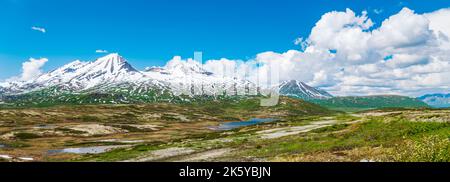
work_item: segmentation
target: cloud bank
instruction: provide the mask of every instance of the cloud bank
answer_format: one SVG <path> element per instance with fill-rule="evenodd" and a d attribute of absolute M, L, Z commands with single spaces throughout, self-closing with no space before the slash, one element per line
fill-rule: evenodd
<path fill-rule="evenodd" d="M 22 73 L 20 78 L 18 78 L 22 81 L 26 81 L 31 80 L 37 77 L 42 74 L 42 70 L 41 69 L 45 64 L 48 60 L 47 58 L 43 58 L 39 59 L 30 58 L 29 61 L 22 63 Z"/>
<path fill-rule="evenodd" d="M 442 9 L 431 13 L 419 14 L 408 8 L 403 8 L 402 10 L 386 19 L 377 28 L 365 11 L 358 15 L 351 10 L 330 12 L 323 15 L 313 28 L 309 37 L 296 39 L 295 44 L 302 45 L 302 50 L 290 50 L 283 53 L 269 52 L 260 53 L 252 60 L 230 60 L 225 58 L 218 60 L 208 60 L 203 65 L 205 69 L 226 76 L 233 76 L 247 78 L 253 81 L 258 80 L 271 79 L 263 75 L 269 75 L 272 66 L 279 68 L 280 80 L 289 80 L 294 79 L 303 81 L 313 86 L 322 88 L 336 95 L 362 95 L 395 94 L 417 96 L 425 93 L 438 92 L 450 92 L 450 20 L 450 9 Z"/>

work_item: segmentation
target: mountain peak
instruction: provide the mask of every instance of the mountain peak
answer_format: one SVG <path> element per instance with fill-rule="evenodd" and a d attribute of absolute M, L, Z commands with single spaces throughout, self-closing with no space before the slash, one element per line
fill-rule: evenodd
<path fill-rule="evenodd" d="M 295 85 L 300 86 L 305 85 L 303 86 L 308 86 L 307 84 L 301 81 L 297 80 L 288 80 L 283 82 L 282 81 L 282 85 Z"/>
<path fill-rule="evenodd" d="M 303 82 L 296 80 L 289 80 L 281 83 L 279 87 L 280 89 L 280 93 L 283 95 L 291 96 L 308 100 L 311 99 L 325 99 L 333 97 L 332 95 L 327 92 L 310 86 Z"/>
<path fill-rule="evenodd" d="M 122 62 L 126 62 L 126 60 L 121 56 L 117 53 L 113 53 L 109 54 L 103 57 L 97 59 L 96 62 L 98 61 L 102 62 L 100 61 L 113 61 Z"/>
<path fill-rule="evenodd" d="M 168 62 L 164 69 L 171 73 L 175 75 L 182 75 L 199 74 L 210 75 L 213 74 L 207 71 L 203 68 L 201 63 L 192 59 L 184 60 L 182 60 L 180 56 L 175 56 L 172 60 Z"/>
<path fill-rule="evenodd" d="M 97 59 L 93 64 L 97 65 L 104 70 L 108 71 L 112 73 L 116 71 L 122 70 L 136 72 L 138 71 L 130 65 L 123 57 L 118 54 L 120 53 L 112 53 Z"/>

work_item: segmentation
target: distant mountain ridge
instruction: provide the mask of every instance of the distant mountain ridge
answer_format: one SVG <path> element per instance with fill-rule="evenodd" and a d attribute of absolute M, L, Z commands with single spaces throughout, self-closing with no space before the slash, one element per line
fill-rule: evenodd
<path fill-rule="evenodd" d="M 443 108 L 450 107 L 450 93 L 444 94 L 436 93 L 438 94 L 429 94 L 418 97 L 418 99 L 424 102 L 433 107 L 438 108 Z"/>
<path fill-rule="evenodd" d="M 213 86 L 214 84 L 227 85 L 224 87 L 244 87 L 252 83 L 245 80 L 238 80 L 230 78 L 221 78 L 212 76 L 208 77 L 203 74 L 206 72 L 193 62 L 187 63 L 180 61 L 176 61 L 163 68 L 155 69 L 144 71 L 139 71 L 130 65 L 123 57 L 116 53 L 114 53 L 98 59 L 92 62 L 87 62 L 75 61 L 50 72 L 41 75 L 37 78 L 33 80 L 25 82 L 18 82 L 3 83 L 2 85 L 6 94 L 15 95 L 50 87 L 54 87 L 63 88 L 68 91 L 81 92 L 101 87 L 109 87 L 113 88 L 117 85 L 127 84 L 131 86 L 144 87 L 149 87 L 161 89 L 166 89 L 172 86 L 176 91 L 179 87 L 189 85 L 189 87 Z"/>
<path fill-rule="evenodd" d="M 187 101 L 205 96 L 215 98 L 226 96 L 257 96 L 265 88 L 261 88 L 250 81 L 233 77 L 227 77 L 219 76 L 202 68 L 200 63 L 192 60 L 182 61 L 180 57 L 176 57 L 164 67 L 151 67 L 141 71 L 136 69 L 117 53 L 113 53 L 91 62 L 84 62 L 77 60 L 47 73 L 45 73 L 30 81 L 15 81 L 0 83 L 0 101 L 8 103 L 20 102 L 22 104 L 65 103 L 122 103 L 168 101 Z M 333 97 L 326 92 L 309 86 L 302 82 L 293 80 L 281 83 L 280 88 L 281 94 L 307 100 L 328 98 Z"/>
<path fill-rule="evenodd" d="M 289 80 L 291 81 L 286 81 L 281 83 L 279 87 L 279 91 L 281 95 L 283 95 L 302 99 L 306 100 L 317 99 L 325 99 L 332 98 L 333 96 L 327 92 L 319 89 L 318 88 L 314 88 L 310 86 L 303 82 L 301 82 L 297 80 Z"/>

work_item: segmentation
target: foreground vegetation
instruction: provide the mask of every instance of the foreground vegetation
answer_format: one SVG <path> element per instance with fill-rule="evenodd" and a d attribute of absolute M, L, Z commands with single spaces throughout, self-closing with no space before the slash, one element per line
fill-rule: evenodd
<path fill-rule="evenodd" d="M 44 108 L 4 109 L 0 110 L 0 146 L 0 157 L 7 155 L 11 158 L 2 158 L 1 161 L 27 161 L 26 158 L 31 158 L 35 161 L 288 161 L 292 162 L 307 161 L 391 161 L 414 162 L 419 161 L 450 162 L 450 110 L 416 109 L 382 109 L 354 113 L 334 112 L 304 101 L 283 97 L 280 104 L 274 107 L 260 107 L 257 99 L 224 102 L 206 101 L 202 103 L 180 104 L 107 105 L 61 106 Z M 251 118 L 276 118 L 277 121 L 223 131 L 213 130 L 215 126 L 231 121 L 243 121 Z M 95 154 L 52 153 L 48 150 L 94 146 L 113 146 L 109 151 Z"/>

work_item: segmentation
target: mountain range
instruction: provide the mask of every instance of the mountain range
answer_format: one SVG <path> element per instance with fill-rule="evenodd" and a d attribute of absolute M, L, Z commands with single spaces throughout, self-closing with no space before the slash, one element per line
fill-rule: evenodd
<path fill-rule="evenodd" d="M 286 81 L 282 82 L 279 86 L 279 92 L 281 95 L 293 97 L 298 98 L 305 100 L 318 99 L 328 99 L 333 97 L 332 95 L 325 91 L 310 86 L 303 82 L 296 80 L 289 80 L 291 81 Z"/>
<path fill-rule="evenodd" d="M 201 63 L 192 60 L 184 61 L 180 58 L 174 59 L 165 66 L 161 67 L 149 67 L 142 71 L 136 69 L 117 53 L 113 53 L 90 62 L 84 62 L 77 60 L 49 72 L 40 75 L 34 79 L 26 81 L 17 80 L 0 83 L 0 104 L 7 104 L 17 106 L 35 105 L 74 104 L 89 104 L 102 103 L 106 104 L 127 103 L 170 102 L 187 102 L 212 98 L 248 97 L 260 95 L 266 91 L 277 89 L 281 95 L 306 100 L 330 108 L 360 108 L 365 109 L 387 107 L 425 107 L 429 105 L 433 107 L 449 107 L 450 94 L 431 94 L 416 98 L 412 98 L 401 96 L 376 96 L 354 97 L 336 97 L 323 90 L 312 87 L 303 82 L 296 80 L 288 80 L 272 87 L 260 87 L 248 80 L 218 75 L 203 68 Z"/>
<path fill-rule="evenodd" d="M 62 103 L 120 103 L 162 101 L 187 101 L 200 96 L 216 97 L 231 96 L 256 96 L 263 90 L 272 88 L 262 88 L 248 80 L 221 76 L 204 69 L 200 63 L 192 60 L 184 61 L 176 58 L 163 67 L 151 67 L 141 71 L 137 70 L 118 54 L 114 53 L 90 62 L 84 62 L 77 60 L 54 70 L 43 74 L 34 79 L 27 81 L 13 81 L 0 83 L 0 102 L 9 103 L 19 101 L 23 104 Z M 331 94 L 316 88 L 311 87 L 304 83 L 296 80 L 282 82 L 278 87 L 281 94 L 307 100 L 312 99 L 332 98 Z"/>

